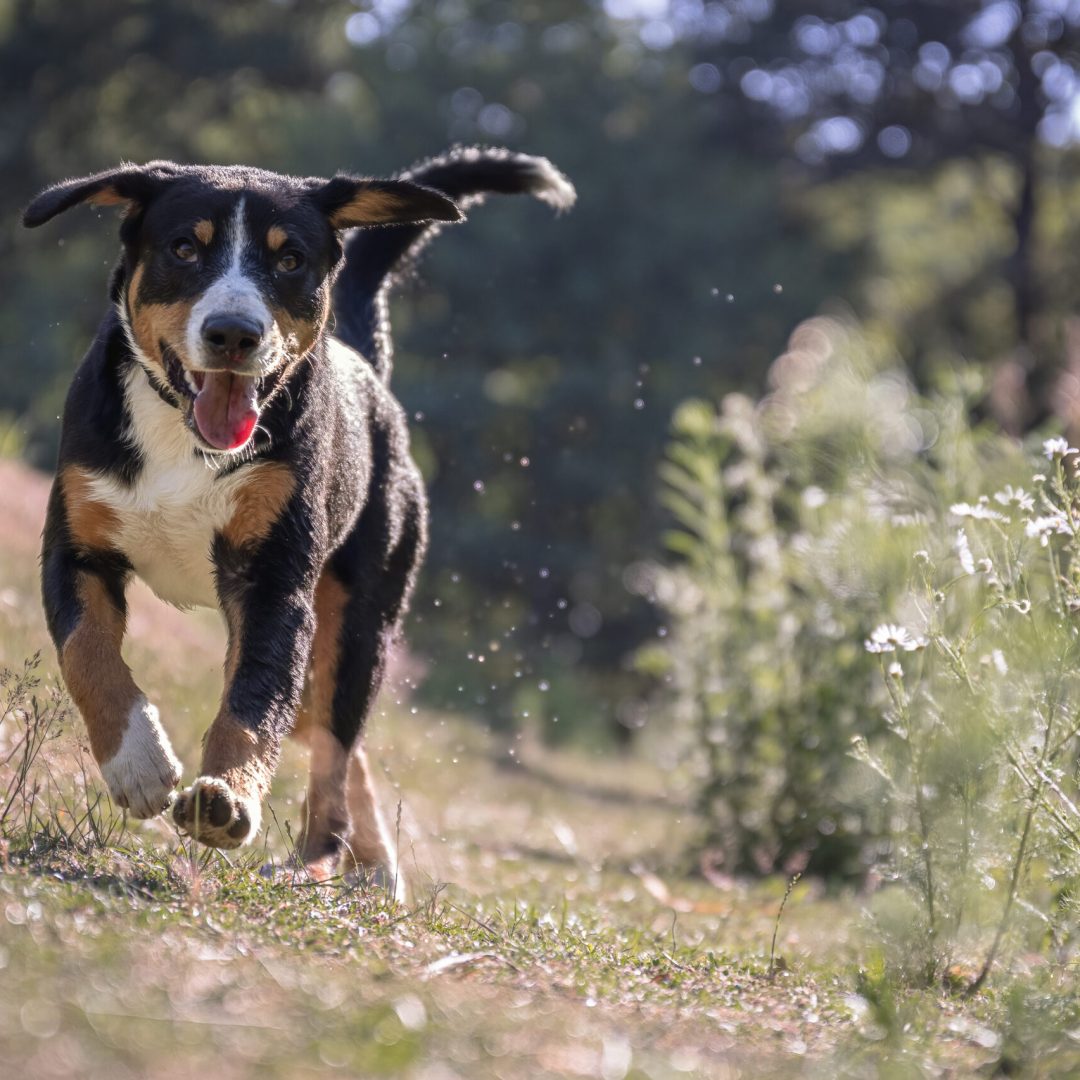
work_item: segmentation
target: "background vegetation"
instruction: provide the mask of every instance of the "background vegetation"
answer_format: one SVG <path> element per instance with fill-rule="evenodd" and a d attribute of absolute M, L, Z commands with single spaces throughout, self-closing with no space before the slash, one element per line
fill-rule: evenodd
<path fill-rule="evenodd" d="M 18 673 L 45 640 L 34 598 L 33 552 L 44 480 L 7 463 L 0 484 L 0 659 L 10 667 L 0 737 L 0 839 L 8 932 L 0 947 L 29 1006 L 0 1006 L 0 1035 L 55 1069 L 145 1067 L 154 1040 L 109 1025 L 135 1008 L 119 991 L 104 1010 L 71 993 L 56 1024 L 33 1009 L 37 969 L 62 988 L 81 964 L 101 973 L 142 956 L 163 1024 L 184 1062 L 183 1024 L 210 1023 L 234 1070 L 276 1067 L 293 1076 L 305 1053 L 367 1073 L 458 1067 L 464 1075 L 499 1075 L 500 1046 L 514 1075 L 668 1075 L 748 1070 L 836 1075 L 923 1075 L 949 1069 L 1070 1075 L 1077 1069 L 1077 946 L 1080 521 L 1076 206 L 1080 204 L 1080 7 L 1071 0 L 524 0 L 235 0 L 0 1 L 0 211 L 0 450 L 48 470 L 65 386 L 101 312 L 115 222 L 86 211 L 29 235 L 15 225 L 19 208 L 44 183 L 128 158 L 247 162 L 295 173 L 390 172 L 456 141 L 500 143 L 550 156 L 578 185 L 574 215 L 554 222 L 540 206 L 493 202 L 439 241 L 395 305 L 396 377 L 434 503 L 432 552 L 410 623 L 411 661 L 376 725 L 405 815 L 420 891 L 407 914 L 352 892 L 265 884 L 256 863 L 290 848 L 284 824 L 250 863 L 199 862 L 160 826 L 127 831 L 83 773 L 64 699 Z M 197 965 L 166 970 L 153 932 L 160 925 L 200 956 L 225 934 L 238 949 L 221 984 L 255 985 L 278 1016 L 295 1008 L 308 1026 L 289 1046 L 257 1047 L 191 1005 Z M 202 719 L 212 710 L 219 631 L 203 620 L 159 622 L 141 600 L 139 663 L 164 704 Z M 310 1020 L 320 1007 L 289 972 L 299 936 L 338 1010 L 343 979 L 390 980 L 350 1021 L 363 1040 Z M 476 1002 L 513 992 L 523 1022 L 483 1019 Z M 480 985 L 442 997 L 414 985 L 449 972 Z M 244 948 L 266 951 L 273 985 L 243 964 Z M 300 784 L 285 770 L 274 803 L 286 811 Z M 584 1052 L 567 1057 L 557 1033 L 573 1026 Z M 783 893 L 797 875 L 777 937 L 769 941 Z M 182 642 L 184 671 L 154 645 Z M 123 942 L 131 911 L 145 934 Z"/>

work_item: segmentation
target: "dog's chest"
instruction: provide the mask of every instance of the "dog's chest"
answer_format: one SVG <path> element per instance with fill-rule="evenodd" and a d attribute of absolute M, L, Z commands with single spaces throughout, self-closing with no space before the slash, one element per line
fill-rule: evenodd
<path fill-rule="evenodd" d="M 132 440 L 138 445 L 144 464 L 131 485 L 107 475 L 91 479 L 92 496 L 110 509 L 115 525 L 114 544 L 124 553 L 137 574 L 161 599 L 179 606 L 218 606 L 212 558 L 213 537 L 225 527 L 235 511 L 237 489 L 245 481 L 248 465 L 224 476 L 193 451 L 192 441 L 175 411 L 155 397 L 150 401 L 129 385 L 129 403 L 133 405 Z"/>
<path fill-rule="evenodd" d="M 149 459 L 135 484 L 129 487 L 107 478 L 93 481 L 93 495 L 111 509 L 117 524 L 117 544 L 137 573 L 161 599 L 180 606 L 218 606 L 212 559 L 213 536 L 225 526 L 234 512 L 234 478 L 219 478 L 199 461 L 177 462 Z"/>

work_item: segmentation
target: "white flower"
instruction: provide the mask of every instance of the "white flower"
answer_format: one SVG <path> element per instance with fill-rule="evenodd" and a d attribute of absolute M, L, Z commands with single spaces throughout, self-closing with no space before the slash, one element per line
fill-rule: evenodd
<path fill-rule="evenodd" d="M 1043 451 L 1048 460 L 1052 461 L 1058 458 L 1064 459 L 1068 456 L 1075 454 L 1080 453 L 1076 448 L 1070 447 L 1066 439 L 1062 437 L 1058 437 L 1049 439 L 1043 441 Z"/>
<path fill-rule="evenodd" d="M 976 572 L 975 562 L 968 541 L 965 530 L 959 528 L 957 535 L 955 544 L 958 557 L 964 572 L 970 575 Z"/>
<path fill-rule="evenodd" d="M 1070 529 L 1064 514 L 1059 511 L 1052 514 L 1028 520 L 1025 525 L 1026 537 L 1039 539 L 1041 546 L 1047 546 L 1049 538 L 1052 534 L 1070 535 Z"/>
<path fill-rule="evenodd" d="M 828 495 L 823 489 L 817 486 L 810 486 L 803 490 L 801 498 L 804 505 L 810 509 L 816 509 L 822 507 L 828 501 Z"/>
<path fill-rule="evenodd" d="M 1024 512 L 1031 512 L 1034 508 L 1034 498 L 1022 488 L 1014 488 L 1010 485 L 1006 485 L 1002 490 L 995 493 L 994 498 L 999 504 L 1007 506 L 1014 505 Z"/>
<path fill-rule="evenodd" d="M 920 549 L 915 552 L 913 557 L 916 562 L 925 565 L 930 563 L 930 557 L 928 552 L 924 549 Z"/>
<path fill-rule="evenodd" d="M 866 651 L 876 654 L 899 651 L 916 651 L 925 648 L 928 644 L 928 639 L 920 635 L 914 635 L 904 627 L 893 624 L 882 624 L 876 627 L 864 644 Z"/>
<path fill-rule="evenodd" d="M 953 504 L 950 508 L 950 512 L 956 516 L 984 520 L 993 520 L 1008 523 L 1009 518 L 980 501 L 976 504 L 960 503 Z"/>
<path fill-rule="evenodd" d="M 896 679 L 902 679 L 903 675 L 903 669 L 900 663 L 896 661 L 892 661 L 888 667 L 887 672 L 890 677 Z"/>

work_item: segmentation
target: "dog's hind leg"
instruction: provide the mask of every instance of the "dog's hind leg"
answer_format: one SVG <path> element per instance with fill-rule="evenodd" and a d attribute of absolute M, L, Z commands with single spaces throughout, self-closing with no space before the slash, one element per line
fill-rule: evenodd
<path fill-rule="evenodd" d="M 343 623 L 351 596 L 341 582 L 327 567 L 320 577 L 315 596 L 316 631 L 300 709 L 293 735 L 308 746 L 311 752 L 309 784 L 304 806 L 304 819 L 297 855 L 310 877 L 316 880 L 324 880 L 338 873 L 343 848 L 349 834 L 349 814 L 346 796 L 348 749 L 335 734 L 333 722 L 335 692 L 343 648 Z"/>
<path fill-rule="evenodd" d="M 388 487 L 392 493 L 367 508 L 350 535 L 323 572 L 316 595 L 317 631 L 303 707 L 296 734 L 311 747 L 312 757 L 300 856 L 312 877 L 324 878 L 338 870 L 376 879 L 402 899 L 404 892 L 395 846 L 381 813 L 363 745 L 363 727 L 382 683 L 388 651 L 403 616 L 425 540 L 425 507 L 419 478 L 411 475 Z"/>

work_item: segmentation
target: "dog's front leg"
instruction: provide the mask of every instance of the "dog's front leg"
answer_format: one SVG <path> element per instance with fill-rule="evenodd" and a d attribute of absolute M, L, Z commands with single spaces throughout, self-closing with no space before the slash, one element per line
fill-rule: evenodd
<path fill-rule="evenodd" d="M 294 724 L 314 634 L 315 550 L 308 527 L 301 526 L 253 551 L 249 545 L 238 547 L 221 537 L 214 546 L 219 595 L 227 623 L 229 640 L 225 668 L 225 683 L 220 709 L 205 737 L 201 775 L 175 802 L 172 815 L 180 828 L 206 845 L 231 849 L 250 842 L 260 832 L 261 810 L 279 755 L 281 741 Z"/>
<path fill-rule="evenodd" d="M 42 555 L 43 598 L 47 622 L 56 646 L 64 682 L 85 723 L 93 753 L 115 803 L 139 818 L 152 818 L 168 806 L 182 770 L 156 712 L 136 684 L 120 652 L 126 624 L 125 586 L 131 570 L 122 556 L 107 546 L 107 534 L 100 528 L 101 508 L 84 497 L 69 473 L 67 483 L 58 479 L 48 508 Z"/>

